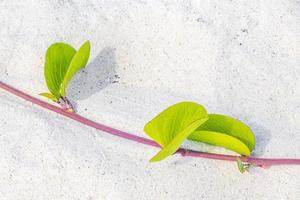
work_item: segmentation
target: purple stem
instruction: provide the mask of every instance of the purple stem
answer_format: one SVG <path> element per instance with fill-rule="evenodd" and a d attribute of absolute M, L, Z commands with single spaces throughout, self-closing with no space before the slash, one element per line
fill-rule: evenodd
<path fill-rule="evenodd" d="M 73 112 L 69 112 L 58 107 L 45 102 L 27 94 L 8 85 L 0 81 L 0 88 L 8 92 L 24 99 L 40 106 L 47 109 L 67 117 L 86 125 L 102 131 L 104 131 L 113 135 L 133 141 L 151 146 L 160 148 L 160 146 L 155 142 L 149 139 L 131 134 L 93 121 L 79 115 Z M 176 153 L 183 156 L 198 157 L 218 160 L 231 161 L 236 161 L 236 158 L 239 157 L 241 161 L 247 163 L 262 167 L 266 167 L 274 165 L 300 165 L 300 159 L 282 159 L 280 158 L 276 159 L 258 158 L 252 157 L 236 156 L 209 153 L 192 151 L 180 148 Z"/>

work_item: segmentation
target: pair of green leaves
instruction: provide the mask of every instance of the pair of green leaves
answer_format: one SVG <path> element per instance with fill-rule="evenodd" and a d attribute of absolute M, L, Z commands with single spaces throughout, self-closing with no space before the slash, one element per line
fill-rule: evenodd
<path fill-rule="evenodd" d="M 187 139 L 195 141 L 202 142 L 226 148 L 236 152 L 242 155 L 249 156 L 254 148 L 255 146 L 255 138 L 250 128 L 240 121 L 227 116 L 216 114 L 207 114 L 207 112 L 203 106 L 192 102 L 180 102 L 166 109 L 145 125 L 144 131 L 162 147 L 162 150 L 155 155 L 149 162 L 159 161 L 176 152 L 184 140 Z"/>
<path fill-rule="evenodd" d="M 44 70 L 44 74 L 48 89 L 49 89 L 50 93 L 41 93 L 41 95 L 50 99 L 54 101 L 58 101 L 62 97 L 66 97 L 66 89 L 69 82 L 72 78 L 80 69 L 84 68 L 87 63 L 90 53 L 90 42 L 86 41 L 77 51 L 71 46 L 65 43 L 55 43 L 50 46 L 47 50 Z"/>

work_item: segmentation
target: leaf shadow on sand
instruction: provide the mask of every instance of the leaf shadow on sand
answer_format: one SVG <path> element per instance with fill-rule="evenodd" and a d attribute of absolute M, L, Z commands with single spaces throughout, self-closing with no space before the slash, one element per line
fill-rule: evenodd
<path fill-rule="evenodd" d="M 115 57 L 115 49 L 111 47 L 105 47 L 90 63 L 73 78 L 68 88 L 68 95 L 70 99 L 76 108 L 76 101 L 86 99 L 102 90 L 109 85 L 115 82 L 119 78 L 116 74 L 117 63 Z"/>
<path fill-rule="evenodd" d="M 252 154 L 252 156 L 263 156 L 265 153 L 267 144 L 269 143 L 271 136 L 270 131 L 263 126 L 252 123 L 250 126 L 254 134 L 256 139 L 256 143 L 255 148 Z"/>

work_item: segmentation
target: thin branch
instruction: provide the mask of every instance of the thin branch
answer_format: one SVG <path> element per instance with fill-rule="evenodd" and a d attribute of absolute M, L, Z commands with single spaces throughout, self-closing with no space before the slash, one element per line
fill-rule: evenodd
<path fill-rule="evenodd" d="M 160 148 L 160 146 L 155 142 L 149 139 L 131 134 L 108 126 L 101 124 L 81 116 L 73 112 L 69 112 L 58 107 L 45 102 L 10 86 L 0 81 L 0 88 L 8 92 L 42 107 L 57 113 L 81 123 L 99 130 L 104 131 L 112 135 L 127 139 L 133 141 L 151 146 Z M 239 157 L 242 162 L 251 164 L 257 166 L 263 167 L 267 167 L 275 165 L 300 165 L 300 159 L 274 159 L 260 158 L 239 156 L 234 156 L 228 155 L 199 152 L 183 149 L 179 149 L 176 153 L 183 156 L 198 157 L 218 160 L 231 161 L 236 161 L 237 157 Z"/>

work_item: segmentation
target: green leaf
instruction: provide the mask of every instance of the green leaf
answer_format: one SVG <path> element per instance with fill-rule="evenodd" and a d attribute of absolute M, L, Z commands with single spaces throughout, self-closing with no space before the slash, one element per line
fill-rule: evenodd
<path fill-rule="evenodd" d="M 255 148 L 255 138 L 253 133 L 249 127 L 240 121 L 235 119 L 228 116 L 217 114 L 210 114 L 208 115 L 209 119 L 204 124 L 199 127 L 196 131 L 209 131 L 222 133 L 233 137 L 239 140 L 243 143 L 249 148 L 250 152 Z M 216 140 L 215 143 L 217 143 L 218 142 L 220 146 L 229 147 L 232 140 L 232 139 L 227 138 L 227 140 L 222 142 L 220 138 L 217 138 L 221 136 L 223 137 L 223 135 L 214 135 Z M 200 134 L 196 132 L 195 134 Z M 190 136 L 193 137 L 197 137 L 195 136 Z M 233 149 L 233 146 L 230 148 Z"/>
<path fill-rule="evenodd" d="M 47 49 L 46 56 L 44 72 L 45 77 L 48 89 L 54 97 L 59 98 L 61 97 L 60 91 L 61 85 L 72 59 L 76 52 L 74 48 L 67 44 L 63 43 L 54 43 Z"/>
<path fill-rule="evenodd" d="M 217 132 L 209 131 L 194 131 L 188 138 L 188 139 L 201 142 L 207 143 L 212 145 L 219 146 L 229 149 L 243 155 L 249 156 L 250 155 L 250 151 L 248 147 L 241 141 L 229 135 Z"/>
<path fill-rule="evenodd" d="M 154 156 L 150 161 L 150 162 L 154 162 L 162 160 L 168 156 L 176 152 L 177 150 L 185 139 L 198 127 L 208 119 L 209 118 L 204 118 L 194 122 L 184 129 L 173 138 L 170 143 Z"/>
<path fill-rule="evenodd" d="M 88 41 L 86 41 L 80 48 L 76 53 L 73 58 L 70 64 L 66 73 L 63 81 L 61 87 L 61 95 L 64 96 L 65 96 L 65 91 L 67 86 L 69 82 L 76 73 L 81 69 L 85 67 L 89 58 L 90 52 L 90 42 Z"/>
<path fill-rule="evenodd" d="M 56 102 L 57 101 L 59 100 L 53 95 L 49 93 L 40 93 L 39 95 L 43 96 L 51 100 Z"/>
<path fill-rule="evenodd" d="M 180 146 L 183 141 L 202 124 L 207 120 L 207 112 L 204 107 L 198 104 L 191 102 L 182 102 L 174 105 L 170 107 L 163 111 L 159 114 L 153 119 L 145 125 L 144 130 L 146 133 L 148 135 L 158 143 L 163 149 L 155 156 L 150 160 L 152 162 L 161 160 L 174 153 Z"/>
<path fill-rule="evenodd" d="M 67 44 L 63 43 L 55 43 L 50 46 L 47 50 L 46 54 L 44 74 L 48 89 L 55 98 L 58 99 L 61 97 L 65 97 L 65 91 L 69 82 L 76 73 L 86 65 L 90 54 L 90 41 L 86 41 L 80 48 L 77 52 L 73 47 Z"/>

